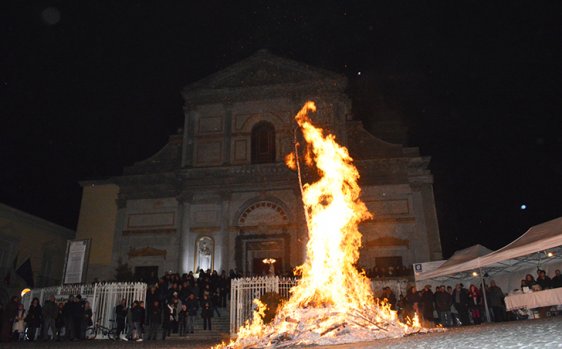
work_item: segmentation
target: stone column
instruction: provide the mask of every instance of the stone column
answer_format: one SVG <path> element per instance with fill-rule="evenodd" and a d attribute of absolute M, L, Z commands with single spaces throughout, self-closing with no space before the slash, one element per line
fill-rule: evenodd
<path fill-rule="evenodd" d="M 231 144 L 232 122 L 232 112 L 229 105 L 225 105 L 226 110 L 224 120 L 224 133 L 223 140 L 224 146 L 223 161 L 223 165 L 229 165 L 231 162 Z"/>
<path fill-rule="evenodd" d="M 182 193 L 177 197 L 178 205 L 178 227 L 180 239 L 179 249 L 178 254 L 179 258 L 178 271 L 181 273 L 188 273 L 190 270 L 190 259 L 193 260 L 193 248 L 190 249 L 189 239 L 190 237 L 190 217 L 191 211 L 192 193 Z"/>
<path fill-rule="evenodd" d="M 425 212 L 426 205 L 420 192 L 420 185 L 416 183 L 411 183 L 412 193 L 412 198 L 413 212 L 415 219 L 415 226 L 414 231 L 415 233 L 412 240 L 412 256 L 415 262 L 424 261 L 428 261 L 431 259 L 431 255 L 429 247 L 429 242 L 427 238 L 428 234 L 428 229 L 427 229 Z"/>
<path fill-rule="evenodd" d="M 123 235 L 123 231 L 125 227 L 127 206 L 127 199 L 121 196 L 119 196 L 116 202 L 118 208 L 117 213 L 115 229 L 114 236 L 114 240 L 112 256 L 112 264 L 111 266 L 113 275 L 119 259 L 120 257 L 123 263 L 127 263 L 127 256 L 123 252 L 127 249 L 129 244 L 127 240 Z"/>
<path fill-rule="evenodd" d="M 229 231 L 230 223 L 229 218 L 231 195 L 232 197 L 231 191 L 224 191 L 220 193 L 221 200 L 220 205 L 221 218 L 220 216 L 220 230 L 215 239 L 215 269 L 220 273 L 222 268 L 227 271 L 231 268 L 229 255 L 231 250 L 229 240 Z"/>
<path fill-rule="evenodd" d="M 192 166 L 193 160 L 193 142 L 194 134 L 193 130 L 194 120 L 196 116 L 196 112 L 190 109 L 190 106 L 186 105 L 184 108 L 184 115 L 185 113 L 184 122 L 183 135 L 182 146 L 181 167 L 188 167 Z"/>
<path fill-rule="evenodd" d="M 440 238 L 437 215 L 435 206 L 435 202 L 432 185 L 428 183 L 420 186 L 419 190 L 421 195 L 424 206 L 424 213 L 427 230 L 427 238 L 429 246 L 430 256 L 430 260 L 440 260 L 443 258 L 442 253 L 442 248 Z"/>

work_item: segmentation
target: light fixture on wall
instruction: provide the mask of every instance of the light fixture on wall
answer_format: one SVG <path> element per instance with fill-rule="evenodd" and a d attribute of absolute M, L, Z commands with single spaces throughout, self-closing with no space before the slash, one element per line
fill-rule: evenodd
<path fill-rule="evenodd" d="M 272 276 L 275 274 L 274 264 L 276 261 L 276 259 L 272 258 L 266 258 L 261 261 L 265 264 L 270 266 L 269 267 L 268 273 L 271 277 Z"/>

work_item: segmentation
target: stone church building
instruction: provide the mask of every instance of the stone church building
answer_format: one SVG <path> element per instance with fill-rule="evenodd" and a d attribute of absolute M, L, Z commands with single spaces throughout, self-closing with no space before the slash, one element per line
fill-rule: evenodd
<path fill-rule="evenodd" d="M 248 58 L 186 87 L 183 91 L 185 121 L 181 132 L 170 136 L 163 148 L 151 157 L 124 169 L 123 175 L 105 180 L 81 182 L 83 195 L 76 239 L 91 239 L 87 277 L 87 281 L 113 279 L 117 263 L 127 263 L 139 277 L 153 272 L 159 276 L 166 271 L 185 272 L 206 269 L 226 270 L 235 269 L 247 275 L 263 273 L 267 267 L 261 261 L 265 258 L 276 258 L 275 271 L 286 272 L 303 262 L 307 235 L 296 173 L 287 168 L 282 160 L 293 148 L 294 115 L 308 99 L 315 101 L 319 111 L 312 116 L 315 123 L 335 134 L 339 142 L 347 146 L 361 174 L 362 199 L 376 218 L 361 225 L 363 237 L 360 265 L 364 267 L 402 265 L 441 259 L 441 247 L 428 157 L 421 157 L 418 149 L 385 142 L 369 133 L 351 116 L 351 103 L 346 91 L 346 77 L 277 56 L 265 51 L 260 51 Z"/>

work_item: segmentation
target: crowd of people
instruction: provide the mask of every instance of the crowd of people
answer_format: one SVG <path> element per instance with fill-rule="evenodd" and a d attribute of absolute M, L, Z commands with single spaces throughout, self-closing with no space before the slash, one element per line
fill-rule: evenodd
<path fill-rule="evenodd" d="M 159 338 L 163 340 L 172 334 L 184 336 L 190 333 L 194 333 L 195 323 L 200 317 L 203 322 L 203 331 L 212 331 L 212 318 L 221 316 L 221 309 L 226 307 L 230 292 L 230 279 L 238 276 L 232 270 L 228 276 L 224 270 L 220 275 L 215 271 L 201 271 L 197 277 L 192 273 L 182 275 L 171 273 L 167 273 L 157 280 L 147 280 L 149 283 L 146 297 L 147 311 L 141 302 L 134 302 L 129 308 L 125 299 L 115 308 L 117 331 L 122 340 L 155 340 Z"/>
<path fill-rule="evenodd" d="M 92 309 L 89 302 L 81 297 L 80 295 L 70 296 L 65 301 L 57 302 L 53 294 L 41 305 L 38 298 L 33 298 L 28 310 L 25 309 L 20 297 L 14 296 L 2 309 L 2 314 L 0 317 L 1 338 L 2 342 L 17 341 L 32 341 L 40 339 L 47 341 L 60 340 L 77 340 L 85 338 L 85 334 L 87 327 L 92 325 Z"/>
<path fill-rule="evenodd" d="M 537 278 L 535 279 L 531 274 L 527 274 L 524 279 L 521 280 L 521 287 L 522 289 L 526 287 L 532 290 L 541 290 L 553 288 L 557 288 L 562 287 L 562 278 L 561 273 L 559 269 L 555 270 L 554 276 L 551 278 L 547 276 L 545 271 L 540 268 L 537 272 Z"/>
<path fill-rule="evenodd" d="M 191 273 L 182 275 L 171 273 L 167 273 L 159 279 L 147 280 L 146 306 L 142 300 L 135 300 L 128 304 L 127 299 L 123 299 L 114 307 L 114 319 L 116 335 L 123 340 L 154 340 L 158 338 L 164 339 L 172 334 L 183 336 L 194 332 L 196 321 L 201 318 L 203 323 L 203 329 L 207 331 L 212 330 L 212 319 L 216 314 L 219 318 L 226 307 L 230 292 L 230 279 L 241 276 L 233 271 L 228 274 L 201 270 L 197 278 Z M 58 301 L 52 295 L 41 305 L 38 298 L 32 299 L 29 309 L 25 309 L 20 297 L 15 296 L 1 309 L 0 322 L 0 338 L 2 342 L 43 340 L 48 341 L 74 341 L 86 339 L 87 329 L 94 325 L 91 304 L 79 295 L 73 295 Z"/>
<path fill-rule="evenodd" d="M 430 327 L 439 324 L 445 327 L 462 326 L 473 324 L 479 324 L 483 322 L 484 314 L 483 291 L 472 283 L 468 289 L 461 283 L 457 283 L 455 287 L 440 285 L 432 292 L 432 285 L 426 285 L 420 292 L 414 285 L 408 288 L 406 295 L 400 295 L 398 300 L 389 287 L 384 288 L 380 298 L 385 299 L 390 305 L 392 310 L 397 310 L 402 322 L 411 323 L 416 315 L 423 326 Z M 486 288 L 486 296 L 493 321 L 499 322 L 507 320 L 504 302 L 504 293 L 492 280 Z"/>
<path fill-rule="evenodd" d="M 517 314 L 506 312 L 504 299 L 506 294 L 492 279 L 484 290 L 471 283 L 467 289 L 462 283 L 456 284 L 454 288 L 450 286 L 440 285 L 432 292 L 432 285 L 426 285 L 420 292 L 414 285 L 408 288 L 406 295 L 400 295 L 398 299 L 389 287 L 384 287 L 379 298 L 384 299 L 390 304 L 392 310 L 396 310 L 403 322 L 413 321 L 415 314 L 423 325 L 430 327 L 437 323 L 445 327 L 479 324 L 485 320 L 485 301 L 489 309 L 491 320 L 495 322 L 501 322 L 517 318 Z M 536 279 L 529 273 L 521 283 L 521 287 L 537 290 L 562 287 L 562 277 L 559 270 L 555 270 L 555 275 L 551 278 L 547 276 L 544 270 L 538 270 Z"/>
<path fill-rule="evenodd" d="M 204 332 L 212 330 L 212 317 L 220 317 L 226 306 L 230 295 L 230 280 L 241 276 L 232 270 L 228 275 L 225 271 L 220 273 L 201 270 L 197 278 L 193 273 L 180 275 L 176 273 L 166 273 L 163 277 L 147 280 L 146 304 L 140 300 L 135 300 L 128 304 L 127 299 L 123 299 L 114 307 L 114 319 L 116 327 L 116 335 L 123 340 L 149 340 L 164 339 L 172 334 L 183 336 L 194 332 L 196 320 L 202 319 Z M 422 324 L 429 326 L 440 324 L 445 327 L 479 324 L 485 320 L 484 303 L 488 305 L 492 322 L 502 322 L 513 318 L 513 314 L 506 311 L 504 299 L 507 294 L 491 280 L 484 291 L 472 283 L 467 289 L 461 282 L 454 287 L 442 285 L 432 291 L 432 285 L 427 285 L 419 292 L 414 285 L 409 287 L 406 294 L 397 297 L 389 287 L 384 287 L 379 298 L 383 299 L 396 311 L 403 322 L 412 321 L 416 314 Z M 92 326 L 92 309 L 89 302 L 80 295 L 70 296 L 66 299 L 57 301 L 52 294 L 41 306 L 38 298 L 32 299 L 29 309 L 25 309 L 19 296 L 15 296 L 1 309 L 0 322 L 0 338 L 3 342 L 29 340 L 85 340 L 87 328 Z M 562 287 L 562 277 L 558 268 L 551 279 L 543 270 L 538 270 L 536 278 L 528 273 L 521 282 L 521 291 L 540 290 Z"/>
<path fill-rule="evenodd" d="M 396 265 L 398 266 L 378 267 L 377 266 L 370 268 L 359 268 L 365 270 L 366 276 L 372 279 L 385 278 L 398 277 L 409 276 L 413 275 L 413 271 L 412 267 L 408 267 L 403 265 Z"/>

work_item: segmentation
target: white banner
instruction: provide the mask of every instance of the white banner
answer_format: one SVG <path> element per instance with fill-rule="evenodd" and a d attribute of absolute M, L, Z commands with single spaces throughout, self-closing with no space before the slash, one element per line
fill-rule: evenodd
<path fill-rule="evenodd" d="M 75 240 L 73 241 L 69 241 L 66 258 L 65 267 L 64 284 L 70 284 L 81 283 L 82 281 L 84 269 L 88 247 L 88 240 Z"/>

